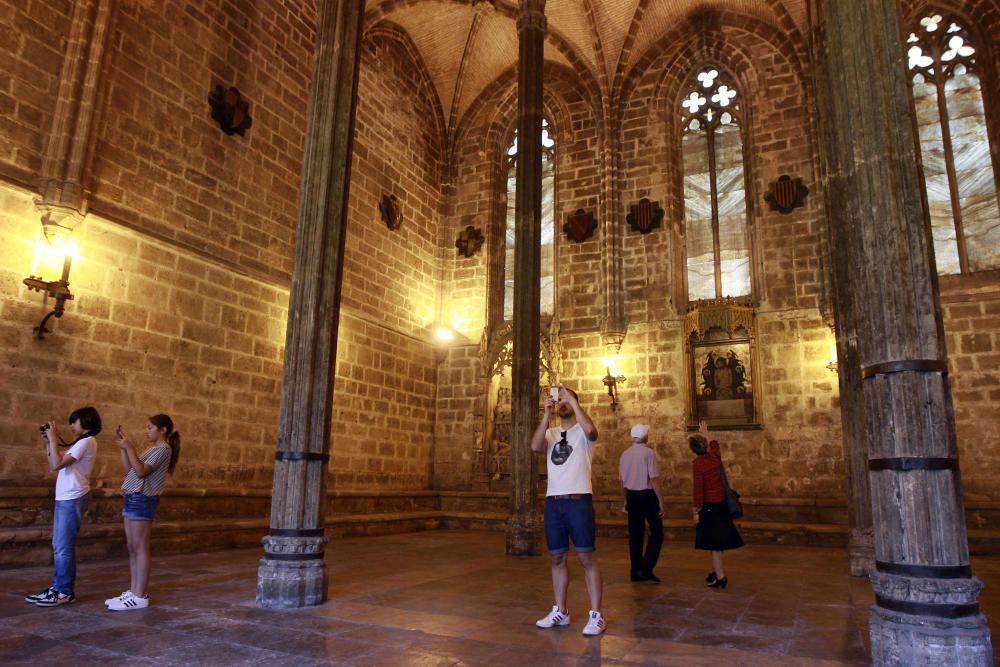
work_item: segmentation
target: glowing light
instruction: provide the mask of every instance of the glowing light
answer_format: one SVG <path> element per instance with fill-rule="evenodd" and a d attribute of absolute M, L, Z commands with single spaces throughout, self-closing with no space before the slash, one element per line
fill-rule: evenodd
<path fill-rule="evenodd" d="M 448 327 L 443 325 L 439 325 L 434 328 L 435 339 L 442 343 L 447 343 L 453 341 L 455 337 L 454 331 Z"/>

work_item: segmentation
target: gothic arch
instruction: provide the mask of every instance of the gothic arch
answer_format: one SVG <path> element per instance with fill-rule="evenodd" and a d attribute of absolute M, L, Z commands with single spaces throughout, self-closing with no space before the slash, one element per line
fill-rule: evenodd
<path fill-rule="evenodd" d="M 439 143 L 438 149 L 440 153 L 438 180 L 442 179 L 443 164 L 446 151 L 444 143 L 446 133 L 444 127 L 444 118 L 439 99 L 424 61 L 408 33 L 396 24 L 384 19 L 365 32 L 362 39 L 361 48 L 371 48 L 380 40 L 392 42 L 404 51 L 406 56 L 413 65 L 413 69 L 418 79 L 418 87 L 419 93 L 424 100 L 433 110 L 434 134 L 437 138 Z"/>

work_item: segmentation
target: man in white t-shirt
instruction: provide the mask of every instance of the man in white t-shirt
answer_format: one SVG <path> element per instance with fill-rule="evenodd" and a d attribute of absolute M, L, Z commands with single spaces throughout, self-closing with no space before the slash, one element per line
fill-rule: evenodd
<path fill-rule="evenodd" d="M 536 622 L 536 627 L 547 628 L 569 625 L 570 618 L 565 604 L 569 579 L 567 560 L 570 539 L 584 570 L 591 607 L 583 635 L 598 635 L 604 632 L 606 625 L 600 611 L 602 591 L 602 582 L 594 553 L 596 538 L 595 517 L 592 500 L 591 469 L 592 451 L 599 434 L 593 422 L 580 405 L 575 392 L 563 386 L 553 387 L 556 396 L 550 396 L 545 403 L 544 415 L 532 438 L 531 447 L 534 452 L 546 452 L 548 483 L 544 514 L 544 526 L 550 559 L 555 603 L 549 614 Z M 548 428 L 554 410 L 562 421 L 560 427 Z"/>
<path fill-rule="evenodd" d="M 25 601 L 43 607 L 57 606 L 73 602 L 76 571 L 75 542 L 83 514 L 90 501 L 90 476 L 96 459 L 97 447 L 95 436 L 101 431 L 101 420 L 96 408 L 86 407 L 75 411 L 69 416 L 70 427 L 75 439 L 66 453 L 60 456 L 53 421 L 42 427 L 42 438 L 45 444 L 48 466 L 51 471 L 58 471 L 56 482 L 52 537 L 54 572 L 50 587 L 41 593 L 26 596 Z"/>

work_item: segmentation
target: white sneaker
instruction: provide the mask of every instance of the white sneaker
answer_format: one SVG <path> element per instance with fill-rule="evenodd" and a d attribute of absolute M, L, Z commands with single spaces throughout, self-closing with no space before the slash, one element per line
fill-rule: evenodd
<path fill-rule="evenodd" d="M 120 611 L 145 608 L 149 606 L 149 597 L 139 597 L 130 592 L 126 592 L 120 599 L 114 600 L 108 604 L 108 609 L 112 611 Z"/>
<path fill-rule="evenodd" d="M 599 611 L 590 610 L 589 615 L 588 622 L 581 632 L 585 635 L 592 636 L 598 635 L 604 632 L 606 628 L 606 623 Z"/>
<path fill-rule="evenodd" d="M 104 600 L 104 604 L 109 607 L 112 603 L 119 602 L 125 599 L 126 597 L 131 596 L 131 591 L 127 590 L 122 592 L 119 596 Z"/>
<path fill-rule="evenodd" d="M 570 617 L 568 613 L 564 613 L 560 611 L 557 605 L 554 605 L 549 614 L 545 617 L 536 621 L 536 626 L 540 628 L 551 628 L 557 626 L 567 626 L 570 622 Z"/>

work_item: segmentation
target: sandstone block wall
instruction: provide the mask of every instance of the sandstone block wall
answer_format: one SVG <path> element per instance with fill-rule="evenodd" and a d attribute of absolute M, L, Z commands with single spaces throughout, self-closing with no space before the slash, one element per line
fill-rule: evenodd
<path fill-rule="evenodd" d="M 80 250 L 70 280 L 75 297 L 44 342 L 33 339 L 31 331 L 47 310 L 20 282 L 33 272 L 56 278 L 61 260 L 44 257 L 34 204 L 73 3 L 0 0 L 0 165 L 0 410 L 0 484 L 30 488 L 52 487 L 38 448 L 37 423 L 91 402 L 100 408 L 110 429 L 119 421 L 137 431 L 152 412 L 170 411 L 185 437 L 181 464 L 171 485 L 190 490 L 266 492 L 270 488 L 315 16 L 313 5 L 279 0 L 248 4 L 118 1 L 111 30 L 87 176 L 91 214 L 74 235 Z M 669 496 L 689 493 L 690 455 L 685 445 L 689 381 L 683 320 L 686 303 L 677 103 L 694 68 L 710 62 L 733 72 L 744 108 L 763 429 L 720 432 L 734 485 L 750 496 L 843 502 L 843 468 L 836 376 L 827 370 L 833 337 L 821 320 L 824 222 L 808 47 L 794 34 L 726 10 L 709 22 L 683 22 L 615 80 L 616 96 L 610 100 L 564 65 L 547 64 L 545 109 L 556 140 L 556 295 L 563 382 L 577 389 L 602 434 L 594 466 L 597 493 L 617 494 L 617 459 L 633 422 L 649 422 Z M 408 34 L 388 21 L 366 27 L 362 50 L 337 367 L 329 487 L 346 491 L 496 489 L 476 474 L 475 459 L 484 432 L 486 382 L 481 338 L 502 299 L 505 152 L 514 126 L 516 80 L 510 71 L 488 86 L 449 136 L 433 83 Z M 988 273 L 941 280 L 964 483 L 968 498 L 988 505 L 998 499 L 1000 276 Z M 615 365 L 627 378 L 613 412 L 602 380 L 607 352 L 600 334 L 608 299 L 607 267 L 620 266 L 628 333 Z M 254 124 L 244 137 L 227 137 L 211 122 L 206 96 L 219 83 L 238 87 L 250 103 Z M 781 173 L 802 178 L 811 189 L 805 207 L 785 216 L 769 210 L 761 197 Z M 628 207 L 646 196 L 665 208 L 664 227 L 642 236 L 625 225 Z M 560 231 L 569 213 L 593 209 L 600 225 L 597 235 L 578 245 Z M 95 474 L 96 484 L 113 488 L 121 481 L 117 458 L 107 433 Z M 454 239 L 469 225 L 480 228 L 487 242 L 473 258 L 458 257 Z M 394 232 L 382 221 L 377 204 L 390 193 L 402 204 L 403 224 Z M 445 348 L 430 341 L 430 327 L 440 321 L 457 330 L 457 341 Z M 2 512 L 0 526 L 22 525 L 40 514 Z M 608 256 L 612 231 L 619 237 L 619 256 Z M 996 79 L 983 88 L 996 97 Z"/>

